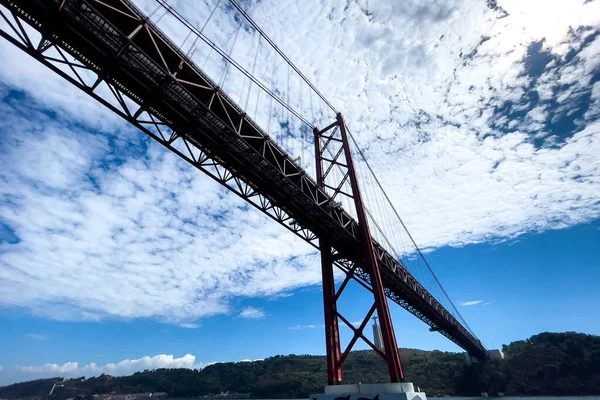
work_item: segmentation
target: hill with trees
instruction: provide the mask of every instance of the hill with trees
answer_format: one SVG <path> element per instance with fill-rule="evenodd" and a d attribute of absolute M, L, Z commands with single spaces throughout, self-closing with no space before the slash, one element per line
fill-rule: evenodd
<path fill-rule="evenodd" d="M 543 333 L 503 347 L 506 360 L 468 365 L 463 354 L 446 352 L 400 349 L 406 377 L 429 395 L 477 396 L 484 391 L 492 394 L 503 392 L 507 395 L 600 395 L 600 337 L 576 333 Z M 216 395 L 222 392 L 250 393 L 253 398 L 307 398 L 308 394 L 322 392 L 326 381 L 325 356 L 289 355 L 271 357 L 261 361 L 213 364 L 201 370 L 177 369 L 163 369 L 139 372 L 127 377 L 102 376 L 87 379 L 77 378 L 64 382 L 64 387 L 56 388 L 50 400 L 62 400 L 75 397 L 91 399 L 94 394 L 121 393 L 166 392 L 169 397 L 188 398 Z M 344 366 L 345 381 L 349 383 L 371 383 L 388 381 L 385 363 L 372 351 L 355 351 L 350 354 Z M 47 398 L 50 389 L 59 377 L 16 384 L 0 388 L 0 398 L 13 399 L 38 397 Z"/>

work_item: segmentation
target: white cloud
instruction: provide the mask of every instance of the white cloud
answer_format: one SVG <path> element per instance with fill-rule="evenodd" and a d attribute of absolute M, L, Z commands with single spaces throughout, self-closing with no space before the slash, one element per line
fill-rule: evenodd
<path fill-rule="evenodd" d="M 540 3 L 508 0 L 498 2 L 510 14 L 502 19 L 484 3 L 458 0 L 387 2 L 351 2 L 345 10 L 333 2 L 312 0 L 299 9 L 288 2 L 268 0 L 254 3 L 250 12 L 319 88 L 341 109 L 383 184 L 419 244 L 427 249 L 511 238 L 527 233 L 567 227 L 600 217 L 600 167 L 597 157 L 600 151 L 600 86 L 591 84 L 591 77 L 600 59 L 600 38 L 584 43 L 586 33 L 568 33 L 567 27 L 600 25 L 600 2 L 574 4 L 567 0 Z M 2 95 L 0 130 L 3 137 L 0 155 L 0 222 L 9 229 L 0 238 L 0 305 L 24 307 L 48 318 L 78 320 L 148 317 L 185 326 L 204 316 L 232 313 L 230 303 L 234 297 L 270 297 L 320 282 L 319 260 L 307 245 L 154 143 L 150 143 L 108 111 L 2 40 L 0 44 Z M 591 108 L 580 118 L 581 130 L 558 139 L 544 124 L 578 107 L 573 100 L 589 90 Z M 544 39 L 542 49 L 556 58 L 539 78 L 527 75 L 526 57 L 531 41 Z M 217 14 L 205 32 L 223 46 L 235 29 L 227 15 Z M 173 5 L 201 27 L 207 14 L 202 2 L 177 2 Z M 526 105 L 526 94 L 534 91 L 543 99 L 561 99 L 560 107 Z M 254 54 L 239 53 L 254 46 L 244 30 L 236 46 L 241 62 L 252 62 Z M 257 75 L 280 89 L 286 77 L 263 67 Z M 527 115 L 522 120 L 496 112 L 510 101 Z M 181 43 L 183 36 L 166 16 L 162 23 Z M 232 97 L 237 100 L 243 85 L 232 79 Z M 363 192 L 369 205 L 375 199 L 368 184 Z M 147 10 L 155 3 L 139 0 L 138 5 Z M 25 98 L 10 93 L 9 88 L 25 92 Z M 567 61 L 565 55 L 572 51 L 580 55 Z M 537 146 L 534 138 L 551 138 Z M 305 91 L 303 107 L 310 114 Z M 557 81 L 570 89 L 555 89 Z M 206 55 L 197 51 L 200 64 Z M 312 149 L 301 158 L 311 159 Z M 260 107 L 259 117 L 269 109 Z"/>
<path fill-rule="evenodd" d="M 248 306 L 241 311 L 238 316 L 242 318 L 249 319 L 262 319 L 265 317 L 265 313 L 261 310 L 253 307 L 252 306 Z"/>
<path fill-rule="evenodd" d="M 78 362 L 68 362 L 62 365 L 47 363 L 40 366 L 28 366 L 20 367 L 19 370 L 23 372 L 40 373 L 49 373 L 70 374 L 76 372 L 78 369 Z"/>
<path fill-rule="evenodd" d="M 476 300 L 472 301 L 468 301 L 460 303 L 461 306 L 471 306 L 480 304 L 484 301 L 482 300 Z"/>
<path fill-rule="evenodd" d="M 483 305 L 490 305 L 496 302 L 494 301 L 489 301 L 482 304 Z"/>
<path fill-rule="evenodd" d="M 318 325 L 311 324 L 305 325 L 298 325 L 300 324 L 291 327 L 288 327 L 288 329 L 294 330 L 309 329 L 313 329 L 318 327 Z"/>
<path fill-rule="evenodd" d="M 94 363 L 91 363 L 83 367 L 81 371 L 93 374 L 97 374 L 106 373 L 112 375 L 127 375 L 137 371 L 148 369 L 171 368 L 183 368 L 192 369 L 203 367 L 195 363 L 195 356 L 188 354 L 176 359 L 173 355 L 160 354 L 153 357 L 145 356 L 139 359 L 131 360 L 123 360 L 117 363 L 110 363 L 103 366 L 99 366 Z"/>
<path fill-rule="evenodd" d="M 179 325 L 184 328 L 192 329 L 196 329 L 202 326 L 200 325 L 202 324 L 194 323 L 180 323 Z"/>
<path fill-rule="evenodd" d="M 4 289 L 0 294 L 0 304 L 26 307 L 39 315 L 62 320 L 95 320 L 111 317 L 115 318 L 150 317 L 167 322 L 187 324 L 193 319 L 230 312 L 228 300 L 235 296 L 249 297 L 268 296 L 320 282 L 319 264 L 313 249 L 210 180 L 154 144 L 149 144 L 137 133 L 125 130 L 103 135 L 71 127 L 65 122 L 48 118 L 43 113 L 30 110 L 25 118 L 23 110 L 0 103 L 4 119 L 0 123 L 4 138 L 0 160 L 0 178 L 6 183 L 0 186 L 0 219 L 10 230 L 8 241 L 0 241 L 0 282 Z M 32 263 L 40 266 L 33 270 L 26 267 Z M 86 263 L 86 272 L 82 273 L 81 264 Z"/>
<path fill-rule="evenodd" d="M 42 340 L 46 340 L 48 339 L 47 335 L 32 333 L 25 334 L 28 338 L 41 341 Z"/>
<path fill-rule="evenodd" d="M 138 359 L 131 360 L 127 359 L 116 363 L 110 363 L 103 365 L 99 365 L 94 362 L 80 366 L 79 362 L 67 362 L 63 364 L 46 363 L 38 366 L 24 366 L 12 368 L 7 368 L 3 371 L 0 366 L 0 384 L 7 384 L 15 382 L 41 378 L 54 377 L 59 376 L 68 378 L 82 376 L 97 376 L 103 374 L 107 374 L 115 376 L 129 375 L 138 371 L 166 368 L 176 368 L 199 369 L 213 363 L 196 363 L 196 357 L 190 354 L 187 354 L 181 357 L 175 357 L 172 355 L 161 354 L 154 356 L 145 356 Z"/>

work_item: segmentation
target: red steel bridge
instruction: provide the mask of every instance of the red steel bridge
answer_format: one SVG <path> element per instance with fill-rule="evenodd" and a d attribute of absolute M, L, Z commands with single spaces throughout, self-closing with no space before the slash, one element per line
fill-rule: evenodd
<path fill-rule="evenodd" d="M 362 166 L 367 165 L 370 185 L 382 189 L 342 116 L 234 0 L 219 0 L 206 10 L 205 24 L 192 24 L 164 0 L 158 0 L 145 13 L 128 0 L 0 0 L 0 35 L 195 167 L 220 183 L 320 251 L 321 257 L 329 385 L 343 383 L 342 366 L 350 350 L 360 338 L 381 355 L 387 364 L 392 383 L 404 379 L 387 300 L 394 301 L 479 360 L 488 358 L 487 350 L 470 330 L 448 297 L 383 191 L 383 200 L 394 212 L 378 219 L 359 189 L 358 159 Z M 357 328 L 337 309 L 338 298 L 352 279 L 373 293 L 373 305 Z M 380 319 L 384 348 L 378 348 L 365 336 L 364 329 L 375 311 Z M 401 229 L 412 241 L 412 251 L 399 250 L 394 229 Z M 338 325 L 340 321 L 351 329 L 353 337 L 342 352 Z M 219 34 L 212 39 L 205 29 L 211 21 Z M 334 265 L 346 274 L 335 286 Z M 429 284 L 415 268 L 415 259 L 428 275 Z M 235 28 L 226 30 L 226 21 Z"/>

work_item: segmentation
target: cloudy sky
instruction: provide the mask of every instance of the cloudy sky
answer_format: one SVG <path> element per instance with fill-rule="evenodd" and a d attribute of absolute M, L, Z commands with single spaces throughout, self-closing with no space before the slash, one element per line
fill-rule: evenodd
<path fill-rule="evenodd" d="M 247 11 L 345 117 L 355 137 L 417 242 L 428 251 L 427 257 L 463 316 L 488 348 L 546 330 L 600 333 L 597 311 L 600 299 L 591 284 L 600 278 L 600 160 L 600 1 L 591 1 L 351 1 L 262 1 L 249 6 Z M 0 134 L 0 340 L 0 384 L 42 376 L 116 374 L 157 367 L 201 367 L 212 362 L 263 358 L 274 354 L 324 353 L 319 260 L 313 249 L 137 131 L 5 41 L 0 41 Z M 254 74 L 275 89 L 288 85 L 286 73 L 255 41 L 236 25 L 232 9 L 222 4 L 204 32 L 252 70 L 254 58 L 268 65 L 256 68 Z M 397 306 L 392 309 L 399 345 L 404 347 L 458 349 Z M 232 71 L 224 88 L 272 133 L 286 114 L 268 110 Z M 217 2 L 171 1 L 172 5 L 201 28 Z M 341 307 L 351 320 L 359 320 L 370 305 L 369 295 L 352 285 Z M 316 120 L 328 118 L 322 105 L 307 103 L 308 93 L 293 79 L 289 102 Z M 198 49 L 193 58 L 219 81 L 219 61 Z M 159 12 L 154 15 L 177 44 L 185 41 L 186 34 Z M 311 169 L 306 142 L 280 140 Z M 140 0 L 135 3 L 150 13 L 157 4 Z"/>

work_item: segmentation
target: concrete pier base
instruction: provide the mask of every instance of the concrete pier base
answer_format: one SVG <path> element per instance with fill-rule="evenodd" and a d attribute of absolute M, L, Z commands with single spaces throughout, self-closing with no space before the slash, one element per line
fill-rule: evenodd
<path fill-rule="evenodd" d="M 366 384 L 334 385 L 326 386 L 324 394 L 314 394 L 310 396 L 310 400 L 426 400 L 426 394 L 422 392 L 415 392 L 414 387 L 412 383 L 406 382 L 402 383 Z"/>

